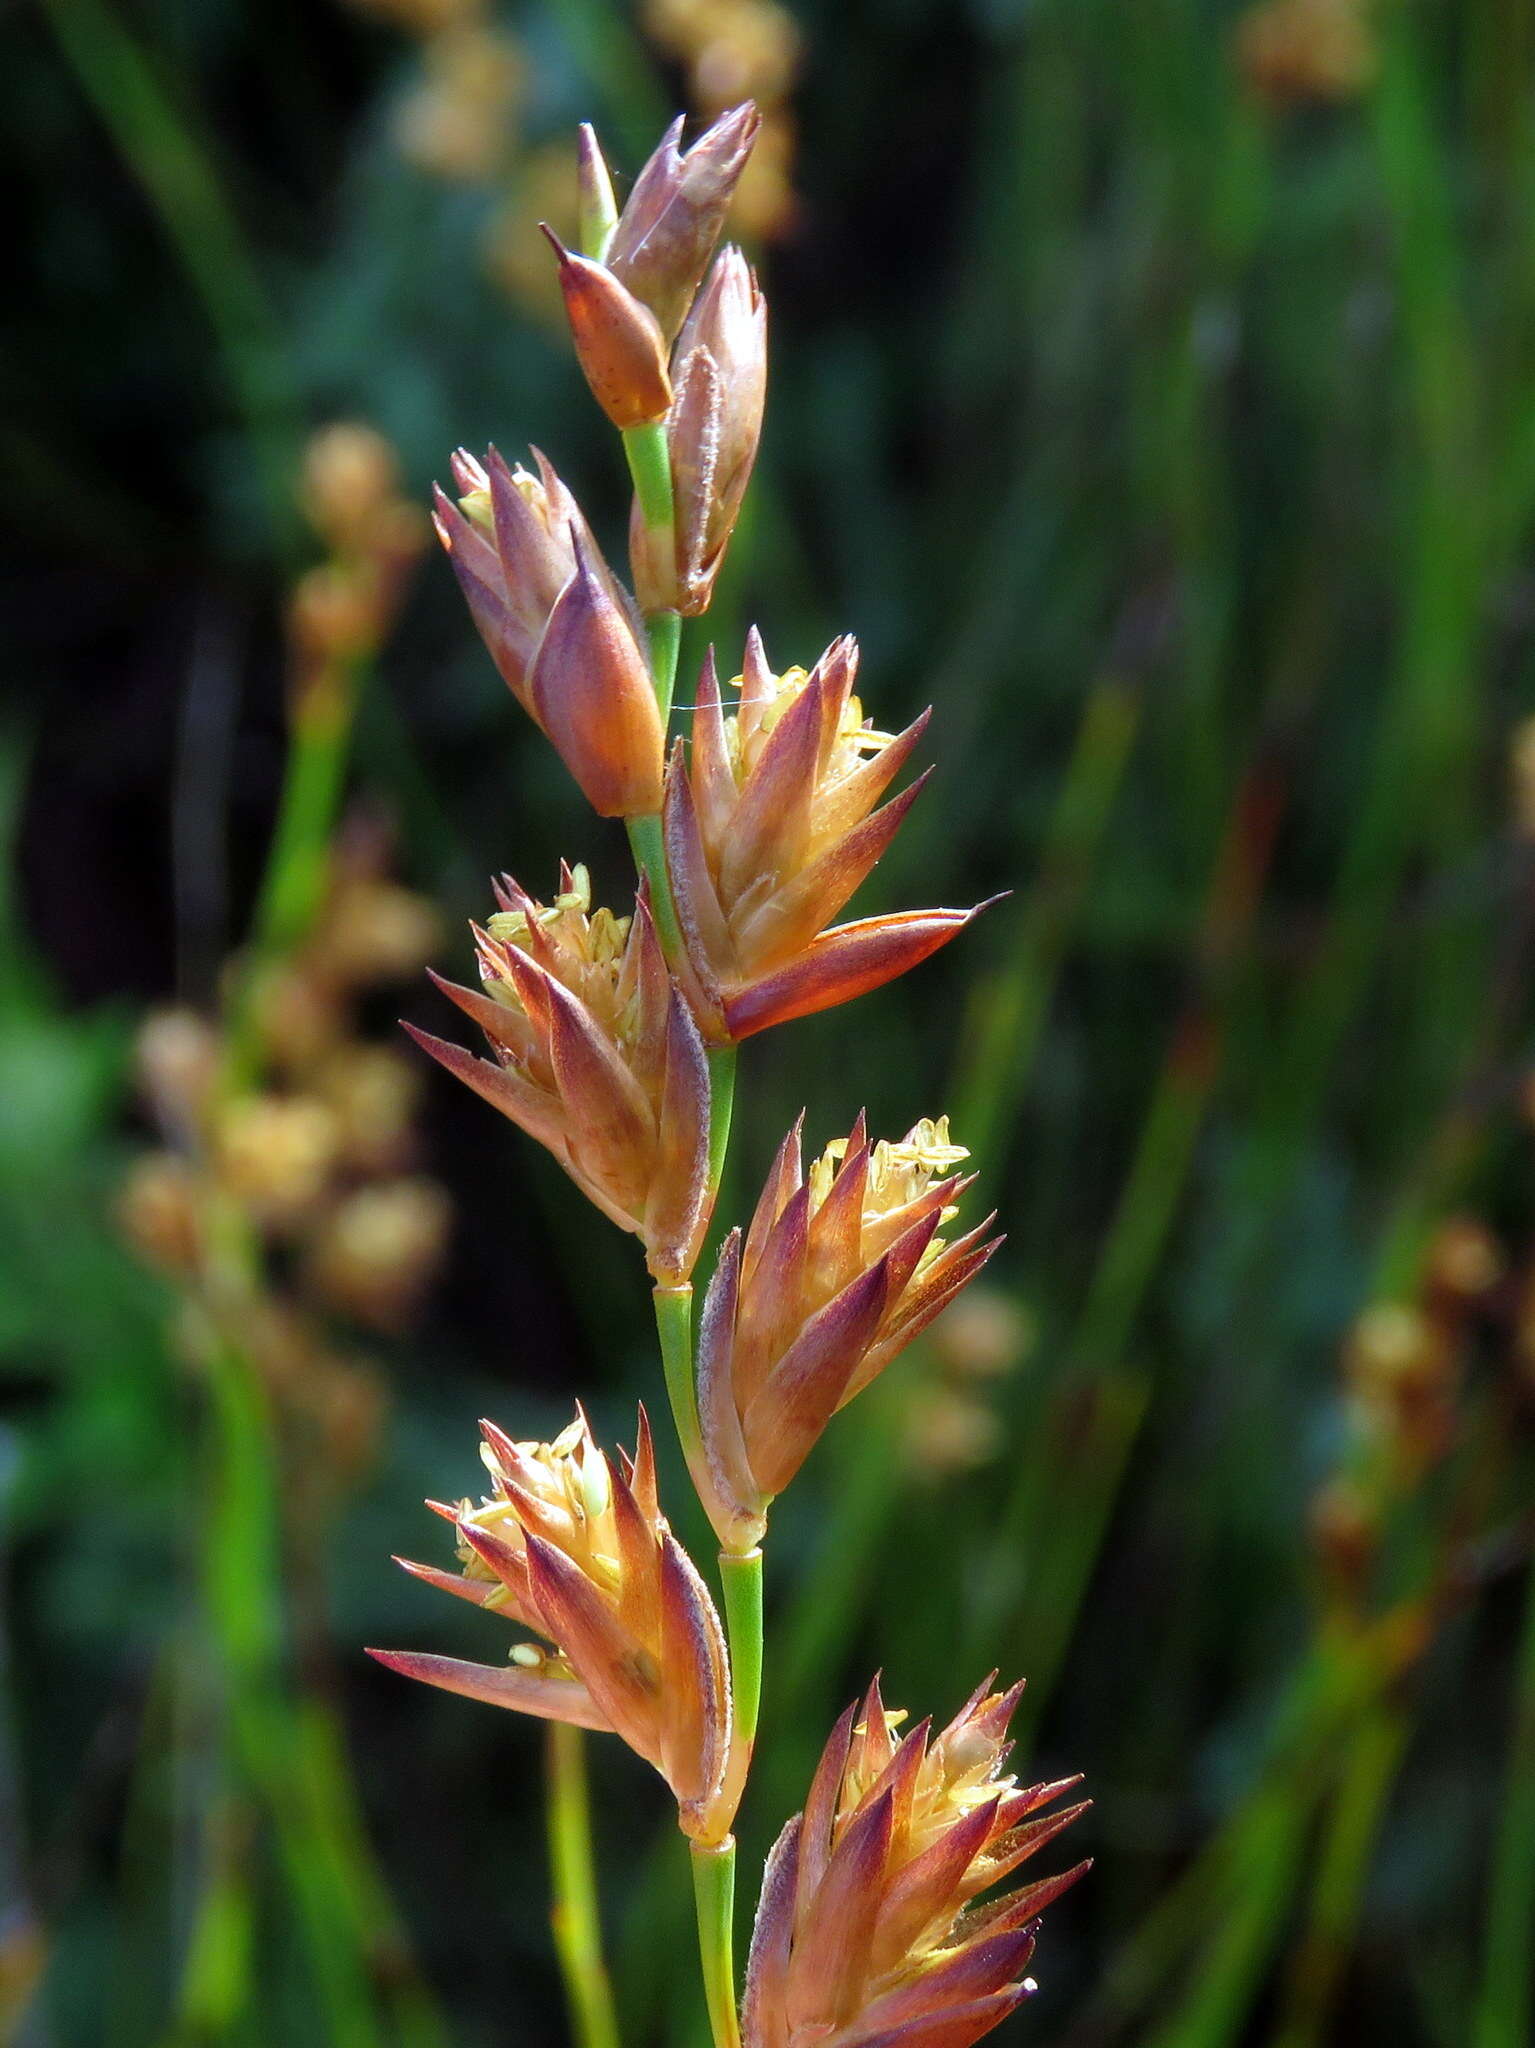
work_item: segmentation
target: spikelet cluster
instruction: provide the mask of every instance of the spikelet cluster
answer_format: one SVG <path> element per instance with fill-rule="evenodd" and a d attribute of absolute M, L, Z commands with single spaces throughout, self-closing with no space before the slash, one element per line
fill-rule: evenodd
<path fill-rule="evenodd" d="M 805 1175 L 799 1123 L 784 1140 L 745 1237 L 734 1230 L 727 1239 L 705 1301 L 698 1345 L 698 1403 L 703 1454 L 696 1480 L 725 1548 L 746 1550 L 762 1539 L 769 1502 L 789 1484 L 833 1414 L 867 1386 L 982 1268 L 1001 1240 L 985 1238 L 990 1218 L 950 1242 L 942 1235 L 969 1180 L 955 1171 L 967 1154 L 950 1143 L 946 1119 L 918 1124 L 899 1141 L 870 1145 L 862 1117 L 848 1137 L 831 1144 Z"/>
<path fill-rule="evenodd" d="M 725 1117 L 715 1090 L 740 1040 L 872 990 L 924 960 L 966 926 L 974 910 L 924 909 L 836 922 L 891 843 L 922 784 L 891 794 L 927 723 L 880 731 L 857 698 L 857 643 L 838 638 L 812 667 L 774 672 L 754 628 L 729 710 L 710 654 L 699 678 L 689 736 L 666 748 L 679 620 L 708 608 L 758 453 L 766 388 L 767 311 L 758 280 L 738 250 L 714 248 L 761 124 L 750 103 L 726 112 L 688 149 L 674 124 L 620 205 L 595 135 L 581 132 L 576 249 L 548 230 L 574 351 L 597 403 L 623 435 L 636 483 L 626 591 L 552 464 L 454 457 L 455 497 L 438 492 L 436 526 L 496 667 L 599 815 L 624 818 L 643 878 L 631 912 L 594 908 L 586 870 L 566 863 L 547 905 L 503 876 L 494 915 L 474 931 L 480 986 L 437 985 L 484 1033 L 490 1057 L 415 1032 L 433 1057 L 550 1151 L 599 1211 L 640 1240 L 656 1290 L 669 1390 L 692 1480 L 719 1539 L 736 1672 L 710 1595 L 661 1516 L 648 1426 L 616 1465 L 597 1449 L 582 1416 L 552 1444 L 519 1443 L 483 1424 L 488 1494 L 436 1509 L 455 1525 L 459 1570 L 411 1563 L 419 1579 L 506 1617 L 526 1632 L 500 1666 L 400 1650 L 371 1653 L 401 1673 L 488 1703 L 619 1736 L 665 1778 L 696 1851 L 715 2042 L 736 2041 L 734 1996 L 717 1905 L 753 1741 L 761 1673 L 759 1552 L 771 1508 L 835 1415 L 912 1343 L 994 1254 L 989 1218 L 955 1233 L 966 1156 L 941 1117 L 871 1143 L 863 1117 L 806 1169 L 798 1123 L 782 1143 L 748 1227 L 725 1236 L 689 1359 L 690 1282 L 716 1199 Z M 1005 1773 L 1008 1722 L 1019 1697 L 986 1681 L 947 1727 L 899 1737 L 875 1686 L 834 1730 L 803 1811 L 782 1834 L 765 1873 L 742 2020 L 748 2048 L 968 2048 L 1025 1998 L 1037 1917 L 1081 1869 L 981 1902 L 1081 1810 L 1047 1812 L 1071 1783 L 1023 1787 Z"/>
<path fill-rule="evenodd" d="M 483 1030 L 496 1057 L 489 1062 L 413 1028 L 411 1033 L 436 1059 L 547 1147 L 603 1214 L 641 1239 L 654 1278 L 678 1286 L 690 1276 L 708 1218 L 709 1082 L 702 1043 L 686 1005 L 670 980 L 643 892 L 629 917 L 592 909 L 586 870 L 563 867 L 554 904 L 539 905 L 506 876 L 497 888 L 498 912 L 478 935 L 483 993 L 438 980 L 438 984 Z"/>
<path fill-rule="evenodd" d="M 642 1410 L 635 1454 L 614 1465 L 595 1444 L 582 1415 L 551 1444 L 515 1443 L 491 1423 L 484 1423 L 482 1456 L 493 1490 L 477 1504 L 434 1505 L 458 1530 L 461 1574 L 410 1563 L 415 1575 L 533 1631 L 542 1642 L 517 1644 L 506 1666 L 482 1666 L 422 1653 L 372 1651 L 377 1660 L 412 1677 L 493 1705 L 618 1735 L 663 1776 L 676 1796 L 683 1832 L 707 1845 L 728 1835 L 739 1790 L 732 1767 L 730 1688 L 722 1630 L 706 1588 L 660 1514 L 650 1433 Z"/>
<path fill-rule="evenodd" d="M 759 635 L 749 635 L 737 709 L 727 718 L 711 658 L 700 677 L 690 759 L 679 742 L 668 765 L 665 817 L 667 851 L 687 948 L 686 972 L 706 1037 L 721 1044 L 743 1039 L 773 1025 L 851 1000 L 915 966 L 956 935 L 975 913 L 942 909 L 878 916 L 826 929 L 887 850 L 922 784 L 880 803 L 926 729 L 926 713 L 894 737 L 872 727 L 854 693 L 859 651 L 851 637 L 834 642 L 811 670 L 771 671 Z"/>
<path fill-rule="evenodd" d="M 742 2018 L 746 2048 L 969 2048 L 1027 1998 L 1035 1987 L 1026 1976 L 1040 1913 L 1084 1873 L 1086 1864 L 984 1904 L 975 1903 L 1059 1834 L 1084 1810 L 1080 1805 L 1045 1813 L 1077 1780 L 1022 1787 L 1005 1774 L 1007 1726 L 1023 1687 L 996 1694 L 983 1682 L 948 1726 L 935 1735 L 926 1721 L 898 1741 L 894 1732 L 904 1717 L 886 1712 L 876 1679 L 863 1703 L 844 1712 L 825 1748 L 803 1812 L 789 1822 L 769 1858 L 755 1925 Z"/>

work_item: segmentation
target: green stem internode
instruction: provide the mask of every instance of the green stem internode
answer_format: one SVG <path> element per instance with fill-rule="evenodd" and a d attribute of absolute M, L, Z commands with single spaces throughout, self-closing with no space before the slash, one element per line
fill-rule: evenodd
<path fill-rule="evenodd" d="M 640 520 L 645 532 L 644 549 L 659 575 L 670 579 L 675 555 L 675 522 L 670 450 L 665 422 L 648 423 L 623 430 L 622 440 L 635 491 Z M 651 672 L 663 723 L 670 717 L 680 643 L 681 618 L 675 610 L 665 609 L 646 614 Z"/>
<path fill-rule="evenodd" d="M 669 962 L 676 962 L 682 943 L 665 855 L 661 820 L 656 814 L 626 819 L 626 828 L 636 868 L 649 884 L 651 906 L 662 948 Z"/>
<path fill-rule="evenodd" d="M 762 1686 L 764 1633 L 763 1622 L 763 1557 L 760 1547 L 745 1553 L 722 1552 L 719 1559 L 724 1611 L 731 1665 L 736 1738 L 748 1753 L 756 1737 Z"/>
<path fill-rule="evenodd" d="M 657 1286 L 654 1291 L 655 1315 L 666 1385 L 678 1437 L 690 1470 L 695 1470 L 702 1453 L 693 1370 L 692 1333 L 693 1288 L 689 1283 L 677 1288 Z"/>
<path fill-rule="evenodd" d="M 564 1983 L 572 2033 L 578 2048 L 619 2048 L 619 2036 L 611 1984 L 603 1955 L 600 1918 L 593 1860 L 584 1732 L 561 1723 L 550 1723 L 547 1740 L 547 1832 L 552 1894 L 551 1925 Z"/>
<path fill-rule="evenodd" d="M 673 526 L 673 495 L 669 446 L 665 421 L 656 421 L 621 430 L 623 446 L 638 500 L 641 520 L 655 534 Z"/>
<path fill-rule="evenodd" d="M 691 1852 L 702 1974 L 714 2048 L 741 2048 L 734 1973 L 733 1936 L 736 1846 L 733 1836 L 714 1846 L 693 1843 Z"/>
<path fill-rule="evenodd" d="M 730 1140 L 737 1066 L 737 1047 L 733 1044 L 708 1047 L 707 1056 L 711 1088 L 710 1155 L 710 1201 L 718 1195 Z"/>
<path fill-rule="evenodd" d="M 676 611 L 666 610 L 649 615 L 647 622 L 651 673 L 663 721 L 670 720 L 680 648 L 681 618 Z"/>

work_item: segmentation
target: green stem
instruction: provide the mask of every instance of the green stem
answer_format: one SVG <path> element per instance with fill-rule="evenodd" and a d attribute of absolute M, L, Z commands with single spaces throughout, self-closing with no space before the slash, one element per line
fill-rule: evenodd
<path fill-rule="evenodd" d="M 677 612 L 668 610 L 650 616 L 647 620 L 651 669 L 657 698 L 664 721 L 670 719 L 680 647 L 681 619 Z"/>
<path fill-rule="evenodd" d="M 552 1893 L 551 1924 L 565 1986 L 572 2031 L 577 2048 L 618 2048 L 619 2038 L 611 1984 L 602 1951 L 601 1927 L 593 1862 L 584 1734 L 579 1729 L 560 1723 L 549 1724 L 546 1753 L 548 1794 L 547 1831 Z"/>
<path fill-rule="evenodd" d="M 733 1836 L 714 1847 L 692 1843 L 691 1852 L 702 1973 L 714 2048 L 741 2048 L 734 1975 L 733 1930 L 736 1847 Z"/>
<path fill-rule="evenodd" d="M 328 680 L 323 701 L 297 713 L 272 847 L 256 913 L 254 936 L 259 951 L 280 952 L 290 950 L 306 936 L 317 913 L 326 881 L 326 854 L 340 799 L 362 677 L 360 665 L 352 664 Z"/>
<path fill-rule="evenodd" d="M 646 532 L 646 548 L 659 564 L 669 564 L 675 555 L 675 516 L 670 451 L 665 421 L 623 429 L 623 445 L 634 486 L 640 518 Z M 663 723 L 670 717 L 680 643 L 681 616 L 670 609 L 647 616 L 652 677 Z"/>
<path fill-rule="evenodd" d="M 669 444 L 664 420 L 622 429 L 622 438 L 625 454 L 634 484 L 642 521 L 655 533 L 672 526 L 674 516 Z"/>
<path fill-rule="evenodd" d="M 1412 1726 L 1405 1715 L 1389 1705 L 1377 1704 L 1368 1711 L 1346 1744 L 1340 1780 L 1323 1830 L 1306 1929 L 1288 1970 L 1288 2006 L 1273 2048 L 1321 2048 L 1342 1975 L 1351 1956 L 1368 1874 L 1388 1802 L 1408 1744 Z"/>
<path fill-rule="evenodd" d="M 626 819 L 626 829 L 636 867 L 649 884 L 651 905 L 663 951 L 670 963 L 678 957 L 682 943 L 667 867 L 661 821 L 657 814 Z"/>
<path fill-rule="evenodd" d="M 224 1076 L 226 1094 L 236 1095 L 256 1081 L 262 1059 L 256 1002 L 265 973 L 302 943 L 314 924 L 328 881 L 330 841 L 343 794 L 357 707 L 367 669 L 360 663 L 349 663 L 325 678 L 325 688 L 295 714 L 272 843 L 253 920 L 248 952 L 230 1006 Z"/>
<path fill-rule="evenodd" d="M 710 1201 L 718 1195 L 730 1141 L 737 1066 L 737 1046 L 730 1045 L 708 1047 L 707 1058 L 711 1084 L 710 1127 Z"/>
<path fill-rule="evenodd" d="M 723 1552 L 719 1556 L 725 1621 L 729 1647 L 737 1739 L 749 1754 L 757 1732 L 762 1684 L 763 1658 L 763 1557 L 759 1547 L 745 1553 Z"/>
<path fill-rule="evenodd" d="M 654 1290 L 655 1315 L 666 1385 L 678 1437 L 691 1472 L 696 1468 L 702 1452 L 693 1371 L 692 1329 L 693 1288 L 689 1283 L 677 1288 L 657 1286 Z"/>
<path fill-rule="evenodd" d="M 358 1949 L 343 1921 L 342 1898 L 299 1784 L 298 1733 L 283 1679 L 284 1631 L 279 1599 L 281 1546 L 274 1425 L 265 1391 L 252 1365 L 220 1329 L 214 1332 L 206 1357 L 213 1424 L 213 1493 L 204 1540 L 205 1597 L 227 1680 L 232 1747 L 242 1771 L 271 1812 L 285 1871 L 297 1905 L 330 2038 L 342 2048 L 374 2048 L 379 2039 Z M 239 1271 L 249 1256 L 241 1218 L 224 1218 L 225 1315 L 237 1314 Z M 207 1983 L 205 1956 L 190 1957 L 187 1995 L 200 1995 Z"/>
<path fill-rule="evenodd" d="M 1514 1723 L 1486 1919 L 1486 1940 L 1473 2037 L 1475 2048 L 1514 2048 L 1530 2039 L 1535 2017 L 1535 1955 L 1532 1951 L 1531 1930 L 1535 1925 L 1535 1572 L 1531 1570 L 1514 1708 Z"/>
<path fill-rule="evenodd" d="M 1003 1157 L 1027 1091 L 1044 1025 L 1069 940 L 1113 812 L 1139 720 L 1140 696 L 1133 686 L 1112 673 L 1099 681 L 1089 696 L 1073 750 L 1053 808 L 1031 887 L 999 946 L 1000 967 L 976 984 L 964 1023 L 961 1057 L 951 1084 L 956 1126 L 977 1157 Z"/>

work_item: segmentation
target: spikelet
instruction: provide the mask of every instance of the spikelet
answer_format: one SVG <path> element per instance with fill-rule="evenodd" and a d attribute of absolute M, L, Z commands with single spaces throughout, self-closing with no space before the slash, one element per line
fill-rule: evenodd
<path fill-rule="evenodd" d="M 643 891 L 630 918 L 592 909 L 587 871 L 562 864 L 556 901 L 543 907 L 506 876 L 496 888 L 499 911 L 478 937 L 483 994 L 433 977 L 436 985 L 484 1030 L 495 1057 L 488 1061 L 410 1026 L 411 1035 L 440 1063 L 548 1148 L 603 1214 L 642 1239 L 651 1273 L 662 1285 L 677 1286 L 690 1276 L 708 1220 L 709 1078 L 701 1040 L 686 1005 L 668 977 Z"/>
<path fill-rule="evenodd" d="M 803 1812 L 789 1823 L 769 1856 L 756 1918 L 742 2018 L 745 2048 L 967 2048 L 1022 2003 L 1035 1987 L 1023 1974 L 1033 1953 L 1038 1916 L 1090 1867 L 1085 1864 L 980 1906 L 973 1901 L 1035 1854 L 1084 1811 L 1082 1804 L 1043 1814 L 1077 1779 L 1022 1788 L 1004 1773 L 1007 1726 L 1023 1686 L 993 1694 L 988 1678 L 939 1735 L 925 1721 L 898 1743 L 894 1733 L 904 1716 L 886 1713 L 876 1679 L 861 1707 L 846 1710 L 826 1746 Z"/>
<path fill-rule="evenodd" d="M 606 816 L 652 815 L 659 809 L 664 735 L 638 622 L 629 599 L 606 565 L 576 502 L 545 458 L 534 450 L 539 475 L 511 469 L 493 448 L 482 465 L 462 449 L 453 458 L 453 473 L 463 495 L 458 503 L 437 490 L 434 521 L 479 631 L 510 689 L 552 742 L 594 809 Z"/>
<path fill-rule="evenodd" d="M 680 1826 L 695 1842 L 716 1845 L 728 1835 L 740 1789 L 732 1766 L 730 1682 L 722 1629 L 707 1590 L 660 1513 L 649 1425 L 642 1409 L 635 1454 L 615 1465 L 597 1446 L 581 1412 L 553 1444 L 515 1443 L 492 1423 L 482 1423 L 482 1455 L 493 1489 L 478 1505 L 433 1506 L 457 1527 L 461 1573 L 400 1561 L 428 1583 L 504 1615 L 544 1640 L 515 1646 L 508 1666 L 483 1666 L 434 1654 L 372 1650 L 368 1653 L 393 1670 L 472 1699 L 593 1730 L 614 1732 L 661 1774 L 677 1798 Z"/>
<path fill-rule="evenodd" d="M 664 817 L 668 860 L 687 951 L 686 973 L 701 1027 L 711 1043 L 735 1042 L 778 1023 L 844 1002 L 907 971 L 956 935 L 977 912 L 939 909 L 875 917 L 826 929 L 886 851 L 922 783 L 874 809 L 914 750 L 926 723 L 926 713 L 895 737 L 873 730 L 853 692 L 859 653 L 850 636 L 833 643 L 812 671 L 771 672 L 755 629 L 748 638 L 739 709 L 726 719 L 711 656 L 700 677 L 690 764 L 679 741 L 668 768 Z"/>
<path fill-rule="evenodd" d="M 950 1142 L 946 1119 L 918 1124 L 898 1143 L 869 1144 L 862 1117 L 848 1138 L 834 1143 L 804 1175 L 798 1123 L 784 1140 L 744 1240 L 737 1230 L 725 1242 L 702 1312 L 698 1350 L 698 1408 L 703 1451 L 694 1478 L 721 1541 L 729 1550 L 746 1551 L 761 1540 L 770 1501 L 789 1483 L 834 1414 L 872 1381 L 983 1267 L 1002 1240 L 986 1237 L 991 1218 L 950 1243 L 941 1234 L 969 1180 L 953 1171 L 968 1155 Z"/>

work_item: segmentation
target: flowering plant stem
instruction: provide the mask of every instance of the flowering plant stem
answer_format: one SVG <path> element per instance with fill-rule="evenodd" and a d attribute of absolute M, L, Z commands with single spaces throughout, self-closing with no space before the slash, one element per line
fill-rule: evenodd
<path fill-rule="evenodd" d="M 724 1605 L 724 1617 L 730 1650 L 736 1739 L 748 1753 L 756 1735 L 761 1693 L 763 1657 L 763 1554 L 759 1547 L 745 1553 L 722 1552 L 719 1559 Z"/>
<path fill-rule="evenodd" d="M 736 1846 L 733 1836 L 713 1847 L 695 1843 L 690 1847 L 704 1984 L 714 2048 L 742 2048 L 736 2003 L 733 1951 L 733 1930 Z"/>
<path fill-rule="evenodd" d="M 676 960 L 682 943 L 665 858 L 661 821 L 658 815 L 628 818 L 626 827 L 636 867 L 649 885 L 651 905 L 663 951 L 670 962 Z"/>
<path fill-rule="evenodd" d="M 592 1852 L 584 1733 L 578 1728 L 558 1722 L 549 1724 L 547 1740 L 548 1811 L 547 1830 L 553 1897 L 551 1924 L 565 1986 L 573 2036 L 578 2048 L 620 2048 L 611 1984 L 603 1956 Z"/>
<path fill-rule="evenodd" d="M 675 1288 L 657 1286 L 654 1291 L 655 1317 L 665 1380 L 677 1434 L 691 1472 L 702 1452 L 693 1369 L 692 1330 L 693 1289 L 689 1283 Z"/>
<path fill-rule="evenodd" d="M 730 1139 L 737 1067 L 737 1047 L 733 1044 L 708 1047 L 707 1056 L 711 1088 L 710 1117 L 710 1199 L 718 1196 Z"/>

